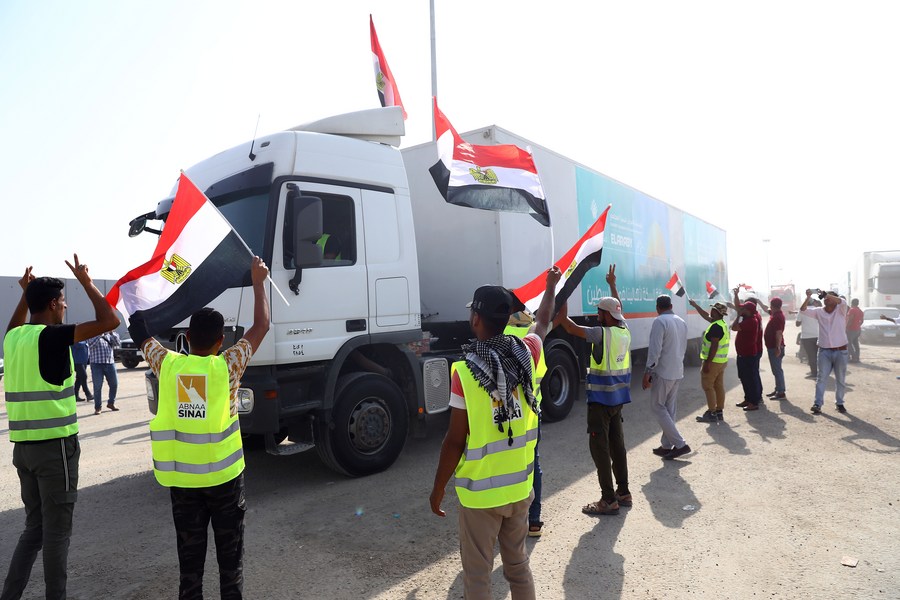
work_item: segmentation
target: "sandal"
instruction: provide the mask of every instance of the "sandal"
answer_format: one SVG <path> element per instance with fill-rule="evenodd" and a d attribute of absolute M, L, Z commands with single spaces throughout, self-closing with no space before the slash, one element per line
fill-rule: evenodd
<path fill-rule="evenodd" d="M 544 523 L 541 520 L 536 522 L 530 522 L 529 524 L 528 537 L 540 537 L 542 534 L 542 528 Z"/>
<path fill-rule="evenodd" d="M 619 514 L 619 505 L 617 501 L 610 503 L 604 502 L 606 501 L 600 500 L 586 505 L 581 509 L 583 513 L 591 516 L 606 515 L 615 515 Z"/>

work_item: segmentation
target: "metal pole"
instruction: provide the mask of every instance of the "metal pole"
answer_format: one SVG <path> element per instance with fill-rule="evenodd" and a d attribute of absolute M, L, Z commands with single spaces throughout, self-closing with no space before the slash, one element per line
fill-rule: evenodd
<path fill-rule="evenodd" d="M 437 98 L 436 54 L 435 14 L 434 0 L 430 0 L 430 29 L 431 51 L 431 79 L 432 85 L 431 87 L 432 97 Z M 433 109 L 432 112 L 432 139 L 436 142 L 436 130 Z"/>
<path fill-rule="evenodd" d="M 770 239 L 763 239 L 765 246 L 766 268 L 766 273 L 767 279 L 766 281 L 767 285 L 766 294 L 768 297 L 771 293 L 771 287 L 769 265 L 769 245 Z"/>

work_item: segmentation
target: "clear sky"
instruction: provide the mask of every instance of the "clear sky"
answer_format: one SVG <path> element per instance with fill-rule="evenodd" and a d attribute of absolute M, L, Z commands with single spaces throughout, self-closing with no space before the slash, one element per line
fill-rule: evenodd
<path fill-rule="evenodd" d="M 745 281 L 759 288 L 791 280 L 803 287 L 844 283 L 856 255 L 867 249 L 900 249 L 897 215 L 900 155 L 899 3 L 814 1 L 731 3 L 717 1 L 573 2 L 435 0 L 437 17 L 438 98 L 442 109 L 460 132 L 494 123 L 726 229 L 731 285 Z M 0 4 L 0 179 L 3 183 L 0 275 L 16 275 L 32 263 L 37 274 L 66 275 L 63 260 L 77 250 L 95 277 L 116 278 L 149 258 L 156 236 L 127 239 L 127 222 L 168 194 L 181 169 L 252 137 L 258 115 L 261 135 L 330 115 L 377 106 L 368 33 L 370 12 L 409 115 L 404 146 L 430 140 L 430 38 L 427 0 L 256 1 L 63 1 L 3 0 Z"/>

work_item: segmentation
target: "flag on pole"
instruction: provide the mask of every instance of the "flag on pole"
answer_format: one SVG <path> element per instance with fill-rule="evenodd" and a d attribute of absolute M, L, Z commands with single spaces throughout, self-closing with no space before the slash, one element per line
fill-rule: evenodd
<path fill-rule="evenodd" d="M 676 271 L 667 283 L 666 288 L 670 290 L 674 295 L 681 297 L 685 295 L 685 289 L 680 280 L 678 276 Z"/>
<path fill-rule="evenodd" d="M 407 118 L 407 114 L 403 105 L 397 85 L 385 58 L 383 51 L 378 40 L 372 16 L 370 14 L 370 30 L 371 48 L 373 56 L 376 86 L 380 102 L 383 107 L 392 106 L 400 106 L 405 121 Z"/>
<path fill-rule="evenodd" d="M 562 276 L 555 289 L 554 316 L 566 302 L 574 290 L 581 282 L 586 272 L 592 268 L 600 264 L 604 237 L 605 224 L 611 205 L 603 211 L 597 220 L 585 233 L 572 248 L 567 251 L 555 264 L 562 271 Z M 538 276 L 524 286 L 514 289 L 513 293 L 531 312 L 535 312 L 541 303 L 546 287 L 546 272 L 542 271 Z"/>
<path fill-rule="evenodd" d="M 706 288 L 708 295 L 708 299 L 712 299 L 717 296 L 719 296 L 719 293 L 716 287 L 710 282 L 706 280 Z"/>
<path fill-rule="evenodd" d="M 435 98 L 433 104 L 438 154 L 438 160 L 430 169 L 434 181 L 446 201 L 452 204 L 485 210 L 528 213 L 544 226 L 550 226 L 549 213 L 540 179 L 532 155 L 528 152 L 512 144 L 489 146 L 472 145 L 464 141 L 439 109 Z"/>
<path fill-rule="evenodd" d="M 744 289 L 748 291 L 753 291 L 753 289 L 751 285 L 743 283 L 740 283 L 738 286 L 739 289 Z"/>
<path fill-rule="evenodd" d="M 193 183 L 182 172 L 175 198 L 164 228 L 150 261 L 132 270 L 114 284 L 106 297 L 107 301 L 124 316 L 129 325 L 146 337 L 164 333 L 207 304 L 228 288 L 242 286 L 249 278 L 253 254 L 219 211 Z"/>

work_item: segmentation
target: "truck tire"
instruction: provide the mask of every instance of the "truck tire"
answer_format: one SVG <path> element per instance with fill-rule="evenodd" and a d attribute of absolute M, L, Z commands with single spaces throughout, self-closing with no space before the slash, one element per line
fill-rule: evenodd
<path fill-rule="evenodd" d="M 542 419 L 547 422 L 560 421 L 568 415 L 574 404 L 579 388 L 579 382 L 577 362 L 573 356 L 565 347 L 559 345 L 548 348 L 545 355 L 547 370 L 541 385 L 542 401 L 541 405 Z"/>
<path fill-rule="evenodd" d="M 408 432 L 409 416 L 403 394 L 394 382 L 381 375 L 356 373 L 338 383 L 331 420 L 318 419 L 316 429 L 316 449 L 320 457 L 330 468 L 351 477 L 363 476 L 383 471 L 393 464 L 404 447 Z"/>
<path fill-rule="evenodd" d="M 135 355 L 122 355 L 122 362 L 123 366 L 129 369 L 134 369 L 140 364 L 141 360 Z"/>

